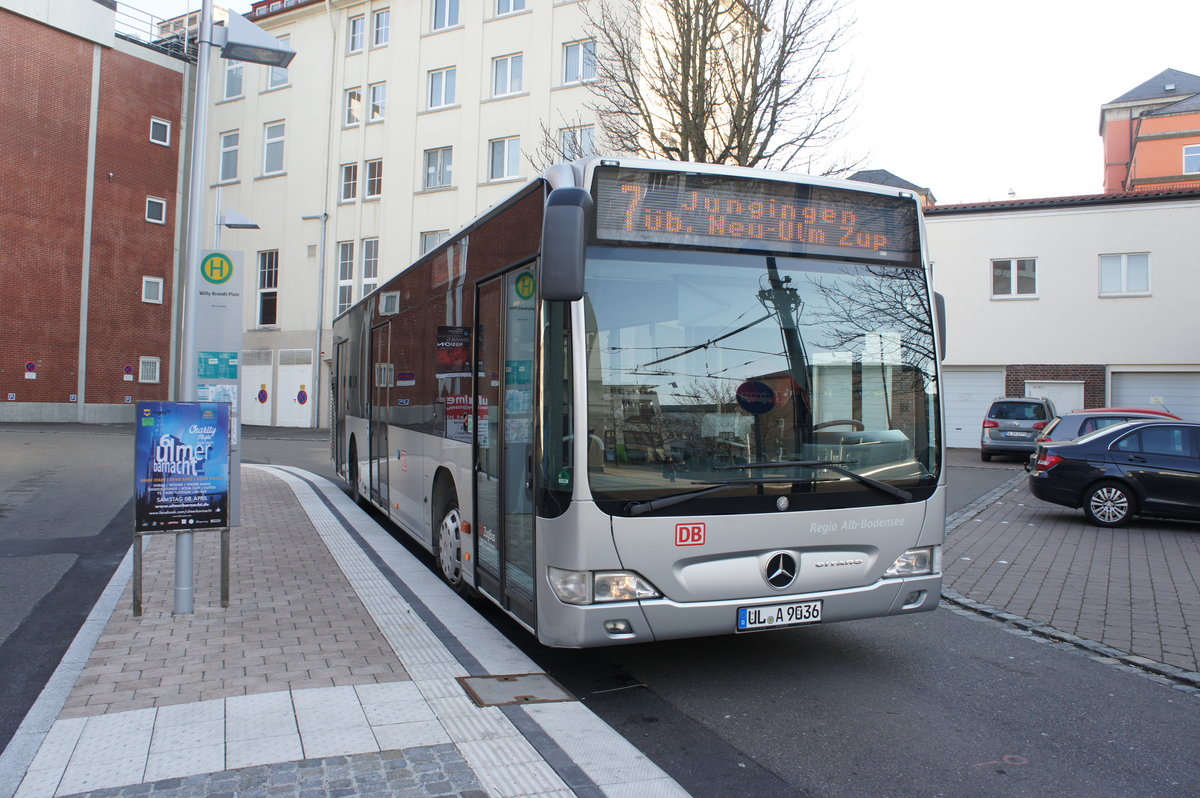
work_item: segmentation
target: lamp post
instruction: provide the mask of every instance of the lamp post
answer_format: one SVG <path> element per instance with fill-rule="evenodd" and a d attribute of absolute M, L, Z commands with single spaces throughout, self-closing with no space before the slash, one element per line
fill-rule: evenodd
<path fill-rule="evenodd" d="M 323 326 L 326 248 L 326 232 L 329 213 L 322 213 L 315 215 L 306 215 L 301 217 L 302 221 L 319 220 L 321 225 L 319 248 L 319 262 L 314 361 L 313 376 L 313 416 L 312 429 L 319 428 L 321 381 L 321 350 Z"/>
<path fill-rule="evenodd" d="M 191 162 L 187 195 L 188 207 L 182 289 L 182 325 L 179 362 L 179 398 L 184 401 L 198 401 L 198 360 L 196 292 L 202 240 L 204 233 L 204 182 L 208 132 L 209 86 L 213 46 L 220 46 L 222 58 L 284 68 L 289 64 L 296 53 L 270 34 L 239 15 L 231 13 L 224 28 L 217 30 L 213 24 L 213 0 L 202 0 L 197 42 L 197 59 L 190 153 Z M 193 612 L 193 565 L 191 532 L 176 534 L 176 566 L 174 600 L 174 614 L 184 614 Z M 236 511 L 231 511 L 231 517 L 238 517 Z"/>

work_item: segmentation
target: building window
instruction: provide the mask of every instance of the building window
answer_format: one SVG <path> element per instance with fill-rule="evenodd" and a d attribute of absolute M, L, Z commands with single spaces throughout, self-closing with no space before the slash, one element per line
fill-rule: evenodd
<path fill-rule="evenodd" d="M 150 124 L 150 141 L 164 146 L 170 146 L 171 123 L 167 120 L 152 117 Z"/>
<path fill-rule="evenodd" d="M 237 179 L 240 135 L 238 130 L 220 134 L 220 151 L 219 182 L 229 182 Z"/>
<path fill-rule="evenodd" d="M 430 109 L 452 105 L 456 102 L 456 68 L 448 68 L 429 72 L 429 101 L 428 105 Z"/>
<path fill-rule="evenodd" d="M 264 125 L 264 152 L 263 171 L 264 175 L 278 174 L 283 172 L 284 152 L 285 123 L 279 122 Z"/>
<path fill-rule="evenodd" d="M 1150 293 L 1150 253 L 1134 253 L 1130 254 L 1100 255 L 1100 294 L 1107 296 L 1132 295 L 1145 295 Z"/>
<path fill-rule="evenodd" d="M 338 242 L 338 277 L 337 314 L 341 313 L 348 309 L 353 303 L 354 253 L 354 242 L 350 241 Z"/>
<path fill-rule="evenodd" d="M 1186 174 L 1200 173 L 1200 145 L 1185 145 L 1183 148 L 1183 172 Z"/>
<path fill-rule="evenodd" d="M 523 76 L 523 57 L 520 53 L 493 59 L 493 66 L 492 97 L 498 97 L 522 92 Z"/>
<path fill-rule="evenodd" d="M 341 186 L 340 201 L 345 202 L 354 201 L 357 197 L 358 167 L 357 163 L 341 165 Z"/>
<path fill-rule="evenodd" d="M 520 159 L 520 137 L 512 137 L 489 141 L 490 154 L 489 159 L 489 180 L 496 180 L 519 177 Z"/>
<path fill-rule="evenodd" d="M 243 97 L 243 65 L 241 61 L 225 60 L 225 70 L 224 99 L 228 100 Z"/>
<path fill-rule="evenodd" d="M 1023 259 L 992 260 L 992 297 L 1031 297 L 1037 295 L 1036 266 L 1036 259 L 1027 258 Z"/>
<path fill-rule="evenodd" d="M 420 254 L 423 255 L 431 251 L 448 238 L 449 234 L 449 230 L 439 230 L 437 231 L 429 231 L 420 233 Z"/>
<path fill-rule="evenodd" d="M 368 121 L 373 122 L 381 121 L 386 117 L 387 97 L 387 84 L 382 82 L 370 85 L 369 90 L 369 112 Z"/>
<path fill-rule="evenodd" d="M 360 86 L 345 91 L 344 96 L 344 116 L 343 123 L 345 127 L 355 126 L 359 124 L 361 117 L 362 93 Z"/>
<path fill-rule="evenodd" d="M 561 129 L 559 145 L 563 156 L 567 161 L 596 154 L 594 139 L 594 126 L 588 125 Z"/>
<path fill-rule="evenodd" d="M 387 46 L 390 36 L 390 9 L 383 9 L 385 10 L 376 11 L 373 18 L 372 46 L 376 47 Z"/>
<path fill-rule="evenodd" d="M 425 151 L 424 163 L 425 167 L 424 188 L 450 187 L 452 179 L 452 148 L 446 147 Z"/>
<path fill-rule="evenodd" d="M 356 53 L 360 52 L 364 49 L 365 31 L 365 19 L 362 15 L 348 19 L 348 53 Z"/>
<path fill-rule="evenodd" d="M 526 9 L 526 0 L 496 0 L 496 15 L 500 15 L 509 14 Z"/>
<path fill-rule="evenodd" d="M 459 0 L 434 0 L 433 5 L 433 9 L 432 30 L 438 30 L 458 25 L 459 17 Z"/>
<path fill-rule="evenodd" d="M 382 193 L 383 167 L 383 163 L 382 159 L 369 160 L 365 162 L 365 189 L 364 198 L 369 199 L 379 198 Z"/>
<path fill-rule="evenodd" d="M 267 86 L 268 90 L 288 85 L 288 71 L 286 67 L 271 66 L 268 71 Z M 290 35 L 284 35 L 277 37 L 279 42 L 282 47 L 290 49 Z"/>
<path fill-rule="evenodd" d="M 365 296 L 375 290 L 378 286 L 379 249 L 380 243 L 378 238 L 364 238 L 362 242 L 362 296 Z"/>
<path fill-rule="evenodd" d="M 144 303 L 155 304 L 163 304 L 163 290 L 164 282 L 163 278 L 147 276 L 143 276 L 142 283 L 141 301 Z"/>
<path fill-rule="evenodd" d="M 154 197 L 147 197 L 145 208 L 145 221 L 161 224 L 166 224 L 167 212 L 167 200 Z"/>
<path fill-rule="evenodd" d="M 161 382 L 161 358 L 157 357 L 139 357 L 139 383 L 148 383 L 155 384 Z"/>
<path fill-rule="evenodd" d="M 258 252 L 257 311 L 257 325 L 262 326 L 273 326 L 277 324 L 277 299 L 279 254 L 278 249 Z"/>
<path fill-rule="evenodd" d="M 565 84 L 577 83 L 594 79 L 596 75 L 596 44 L 594 39 L 567 43 L 564 47 L 564 73 L 563 80 Z"/>

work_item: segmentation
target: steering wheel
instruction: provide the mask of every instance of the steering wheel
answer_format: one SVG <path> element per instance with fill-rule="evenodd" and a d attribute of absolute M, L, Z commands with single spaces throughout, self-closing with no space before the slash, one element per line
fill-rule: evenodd
<path fill-rule="evenodd" d="M 836 426 L 849 426 L 857 431 L 861 431 L 865 430 L 865 424 L 861 421 L 854 419 L 836 419 L 814 425 L 813 430 L 819 430 Z"/>

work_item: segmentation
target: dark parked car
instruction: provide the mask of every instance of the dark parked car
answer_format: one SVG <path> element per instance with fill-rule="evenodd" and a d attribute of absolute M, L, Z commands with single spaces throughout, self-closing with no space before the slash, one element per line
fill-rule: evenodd
<path fill-rule="evenodd" d="M 1089 521 L 1100 526 L 1117 527 L 1126 524 L 1133 515 L 1148 515 L 1182 519 L 1200 519 L 1200 423 L 1162 420 L 1138 420 L 1102 428 L 1070 442 L 1039 445 L 1029 483 L 1032 493 L 1039 499 L 1074 508 L 1081 508 Z"/>
<path fill-rule="evenodd" d="M 1053 404 L 1048 398 L 1022 397 L 1000 397 L 992 402 L 982 423 L 981 438 L 981 459 L 986 462 L 995 454 L 1029 454 L 1036 450 L 1036 438 L 1056 415 Z"/>
<path fill-rule="evenodd" d="M 1093 431 L 1127 421 L 1142 419 L 1158 419 L 1181 420 L 1179 417 L 1166 411 L 1134 408 L 1094 408 L 1063 413 L 1055 418 L 1045 427 L 1037 438 L 1035 443 L 1042 444 L 1072 440 Z"/>

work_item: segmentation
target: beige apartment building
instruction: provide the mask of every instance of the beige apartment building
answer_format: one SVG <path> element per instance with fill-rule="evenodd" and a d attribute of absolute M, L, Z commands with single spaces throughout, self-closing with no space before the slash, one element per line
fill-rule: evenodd
<path fill-rule="evenodd" d="M 328 424 L 329 331 L 332 318 L 474 217 L 540 173 L 538 152 L 545 128 L 571 153 L 590 153 L 593 143 L 586 84 L 594 75 L 595 44 L 587 38 L 579 0 L 268 0 L 254 4 L 248 18 L 298 52 L 287 70 L 214 59 L 211 76 L 206 215 L 213 220 L 212 235 L 202 246 L 243 252 L 245 334 L 240 405 L 244 424 L 305 427 Z M 230 211 L 255 221 L 259 229 L 225 229 L 216 222 Z"/>

